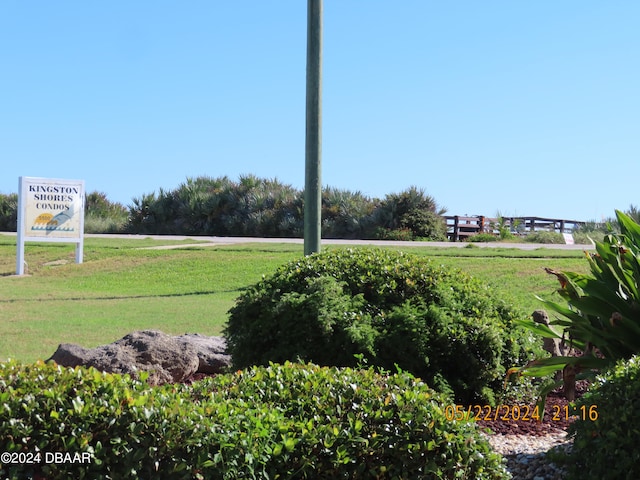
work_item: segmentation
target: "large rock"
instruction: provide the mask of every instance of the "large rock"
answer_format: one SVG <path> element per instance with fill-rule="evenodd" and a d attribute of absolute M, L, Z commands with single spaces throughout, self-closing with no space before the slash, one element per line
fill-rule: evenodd
<path fill-rule="evenodd" d="M 149 371 L 149 383 L 158 384 L 170 382 L 182 382 L 195 373 L 219 373 L 230 365 L 230 357 L 225 353 L 226 347 L 224 340 L 219 337 L 208 337 L 195 334 L 188 334 L 177 337 L 168 335 L 159 331 L 149 330 L 131 333 L 113 343 L 89 349 L 73 344 L 61 344 L 49 360 L 63 366 L 73 367 L 78 366 L 90 366 L 105 372 L 129 374 L 136 376 L 139 371 Z"/>
<path fill-rule="evenodd" d="M 199 362 L 198 369 L 199 373 L 211 374 L 220 373 L 230 366 L 231 362 L 231 357 L 226 352 L 226 342 L 223 337 L 205 336 L 197 334 L 186 334 L 176 337 L 176 340 L 188 346 L 192 347 L 196 350 Z"/>

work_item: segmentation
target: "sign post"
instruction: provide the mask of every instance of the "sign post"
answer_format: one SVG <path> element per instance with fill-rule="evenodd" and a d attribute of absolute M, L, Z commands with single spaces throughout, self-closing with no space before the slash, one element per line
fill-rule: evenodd
<path fill-rule="evenodd" d="M 24 275 L 24 242 L 29 241 L 76 243 L 76 263 L 83 263 L 84 205 L 84 180 L 69 180 L 26 177 L 19 177 L 18 211 L 16 275 Z"/>

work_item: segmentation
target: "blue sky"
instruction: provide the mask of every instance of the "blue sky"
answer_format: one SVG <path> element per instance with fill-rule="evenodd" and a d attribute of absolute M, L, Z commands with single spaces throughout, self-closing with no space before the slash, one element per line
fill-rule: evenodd
<path fill-rule="evenodd" d="M 538 216 L 595 221 L 640 202 L 636 187 L 640 174 L 640 2 L 583 0 L 475 1 L 439 2 L 428 0 L 324 0 L 322 184 L 379 197 L 417 185 L 453 214 Z M 304 185 L 306 6 L 305 0 L 192 0 L 185 2 L 154 0 L 93 2 L 3 0 L 0 4 L 0 193 L 17 192 L 18 176 L 85 179 L 87 192 L 96 190 L 125 205 L 145 193 L 176 187 L 188 177 L 252 174 L 277 179 L 301 189 Z"/>

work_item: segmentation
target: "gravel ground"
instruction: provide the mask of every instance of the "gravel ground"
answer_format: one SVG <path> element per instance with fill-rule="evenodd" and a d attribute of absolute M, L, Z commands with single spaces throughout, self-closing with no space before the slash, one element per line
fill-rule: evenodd
<path fill-rule="evenodd" d="M 562 467 L 555 464 L 547 458 L 547 451 L 555 446 L 564 449 L 571 448 L 572 442 L 566 437 L 566 432 L 561 431 L 557 433 L 549 433 L 543 436 L 534 436 L 514 434 L 504 434 L 489 435 L 489 441 L 496 452 L 502 453 L 507 463 L 507 470 L 511 473 L 513 480 L 563 480 L 567 473 Z"/>
<path fill-rule="evenodd" d="M 547 398 L 544 417 L 542 421 L 530 420 L 480 420 L 478 424 L 490 430 L 487 437 L 494 450 L 504 456 L 507 462 L 507 469 L 512 475 L 513 480 L 565 480 L 566 472 L 562 467 L 555 464 L 547 457 L 547 452 L 556 446 L 560 450 L 569 451 L 572 445 L 572 441 L 567 435 L 567 430 L 572 420 L 571 416 L 567 419 L 565 407 L 569 404 L 560 392 L 553 392 Z M 578 385 L 578 397 L 586 390 L 586 385 Z M 509 407 L 513 417 L 513 407 Z M 508 408 L 504 406 L 503 413 Z"/>

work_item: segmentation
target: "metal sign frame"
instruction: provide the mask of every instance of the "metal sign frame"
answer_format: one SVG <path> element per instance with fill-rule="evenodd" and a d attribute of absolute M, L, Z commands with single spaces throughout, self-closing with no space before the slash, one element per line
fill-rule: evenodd
<path fill-rule="evenodd" d="M 75 259 L 78 264 L 83 263 L 85 185 L 84 180 L 53 179 L 33 177 L 19 177 L 17 242 L 16 275 L 23 275 L 25 266 L 24 253 L 24 245 L 26 241 L 43 242 L 76 243 L 76 254 Z"/>

